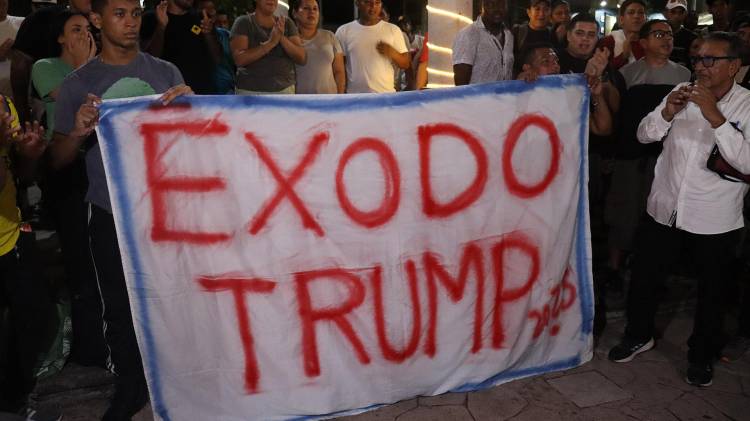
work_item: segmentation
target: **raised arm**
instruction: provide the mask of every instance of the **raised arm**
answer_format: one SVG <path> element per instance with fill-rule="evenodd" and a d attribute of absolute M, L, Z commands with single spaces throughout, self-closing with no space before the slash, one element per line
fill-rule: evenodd
<path fill-rule="evenodd" d="M 669 130 L 676 114 L 684 109 L 687 103 L 686 90 L 690 88 L 686 85 L 678 85 L 656 108 L 643 119 L 639 125 L 637 133 L 638 140 L 642 143 L 649 143 L 661 141 L 665 137 Z"/>

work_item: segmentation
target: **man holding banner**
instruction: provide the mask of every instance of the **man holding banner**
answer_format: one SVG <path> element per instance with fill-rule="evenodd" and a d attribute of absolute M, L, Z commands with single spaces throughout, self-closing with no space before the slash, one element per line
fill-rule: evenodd
<path fill-rule="evenodd" d="M 144 406 L 148 397 L 140 355 L 133 327 L 128 297 L 110 203 L 105 173 L 96 136 L 93 132 L 98 122 L 98 106 L 101 100 L 164 93 L 160 100 L 165 105 L 179 95 L 191 94 L 192 90 L 183 84 L 183 77 L 174 65 L 140 52 L 138 45 L 142 9 L 138 0 L 92 0 L 92 23 L 101 30 L 102 49 L 101 54 L 80 68 L 62 83 L 58 98 L 54 137 L 50 147 L 53 166 L 59 168 L 71 163 L 82 148 L 86 150 L 85 158 L 89 183 L 86 199 L 90 206 L 89 234 L 91 250 L 96 268 L 99 288 L 104 308 L 105 334 L 110 353 L 110 368 L 118 375 L 114 397 L 103 419 L 108 420 L 128 420 Z"/>

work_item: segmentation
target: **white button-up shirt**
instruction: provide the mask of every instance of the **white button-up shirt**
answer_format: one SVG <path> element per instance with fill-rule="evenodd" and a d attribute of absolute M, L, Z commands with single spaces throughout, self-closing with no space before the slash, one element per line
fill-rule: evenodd
<path fill-rule="evenodd" d="M 647 211 L 657 222 L 667 225 L 674 223 L 677 228 L 696 234 L 719 234 L 743 227 L 742 208 L 744 196 L 748 189 L 748 184 L 726 181 L 705 166 L 712 148 L 717 145 L 726 162 L 744 174 L 750 173 L 750 92 L 735 83 L 728 93 L 718 101 L 718 107 L 726 119 L 724 124 L 714 130 L 703 116 L 698 106 L 691 102 L 668 123 L 660 114 L 666 103 L 666 96 L 659 106 L 642 120 L 638 129 L 638 140 L 644 144 L 664 140 L 663 150 L 657 160 L 654 179 L 648 200 Z M 677 86 L 675 90 L 685 85 L 684 83 Z"/>
<path fill-rule="evenodd" d="M 503 29 L 503 32 L 496 37 L 486 29 L 480 15 L 474 23 L 464 28 L 457 34 L 453 44 L 452 60 L 453 64 L 468 64 L 472 66 L 470 84 L 503 80 L 511 80 L 513 76 L 513 66 L 514 62 L 513 49 L 513 34 L 507 29 Z"/>

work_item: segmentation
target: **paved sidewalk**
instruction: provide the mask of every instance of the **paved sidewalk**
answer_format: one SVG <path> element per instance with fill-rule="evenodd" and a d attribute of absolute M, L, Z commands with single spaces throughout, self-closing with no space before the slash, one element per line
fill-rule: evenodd
<path fill-rule="evenodd" d="M 687 385 L 683 379 L 686 362 L 686 342 L 692 328 L 692 315 L 688 312 L 680 311 L 659 317 L 664 334 L 654 350 L 640 355 L 631 363 L 617 364 L 607 361 L 606 352 L 618 339 L 623 329 L 623 321 L 610 322 L 592 361 L 578 368 L 515 381 L 479 392 L 449 394 L 407 400 L 356 416 L 339 418 L 343 421 L 398 421 L 573 420 L 652 420 L 656 421 L 721 420 L 750 420 L 750 354 L 732 364 L 716 363 L 714 383 L 710 388 L 699 388 Z M 106 408 L 107 400 L 112 392 L 112 376 L 102 370 L 69 365 L 62 374 L 42 382 L 37 389 L 39 405 L 56 407 L 63 411 L 66 421 L 81 421 L 98 420 Z M 133 421 L 149 421 L 153 419 L 148 406 Z"/>

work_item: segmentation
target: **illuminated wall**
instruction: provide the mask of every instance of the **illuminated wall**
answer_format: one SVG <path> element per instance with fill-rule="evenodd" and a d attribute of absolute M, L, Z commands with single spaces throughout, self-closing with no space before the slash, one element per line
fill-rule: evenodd
<path fill-rule="evenodd" d="M 451 56 L 453 42 L 458 31 L 472 23 L 472 0 L 429 0 L 427 7 L 428 15 L 429 50 L 428 83 L 428 88 L 436 88 L 454 86 Z"/>

